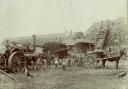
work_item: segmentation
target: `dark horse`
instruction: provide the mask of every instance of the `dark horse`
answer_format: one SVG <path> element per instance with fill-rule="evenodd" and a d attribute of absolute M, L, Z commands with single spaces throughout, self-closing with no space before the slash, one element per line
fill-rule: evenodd
<path fill-rule="evenodd" d="M 51 65 L 54 58 L 55 57 L 50 57 L 52 56 L 48 57 L 43 57 L 41 58 L 46 60 L 47 69 L 48 67 L 49 69 Z"/>
<path fill-rule="evenodd" d="M 47 68 L 51 68 L 50 67 L 54 59 L 54 56 L 50 54 L 44 53 L 43 54 L 39 54 L 41 55 L 39 56 L 42 62 L 43 66 L 45 65 L 46 62 Z"/>
<path fill-rule="evenodd" d="M 105 65 L 106 61 L 110 61 L 111 62 L 115 61 L 116 63 L 116 67 L 118 70 L 118 65 L 120 60 L 123 55 L 126 55 L 126 53 L 125 49 L 121 49 L 119 52 L 119 55 L 114 55 L 116 56 L 112 55 L 113 56 L 109 57 L 106 55 L 104 55 L 104 58 L 102 60 L 102 65 L 104 69 L 105 67 Z"/>

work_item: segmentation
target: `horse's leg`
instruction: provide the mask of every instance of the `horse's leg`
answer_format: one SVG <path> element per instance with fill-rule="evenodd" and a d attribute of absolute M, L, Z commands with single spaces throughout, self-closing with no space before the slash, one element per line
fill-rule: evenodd
<path fill-rule="evenodd" d="M 46 62 L 47 67 L 48 69 L 48 62 Z"/>
<path fill-rule="evenodd" d="M 37 62 L 35 58 L 32 59 L 33 63 L 32 65 L 34 70 L 35 69 L 37 68 L 36 63 Z"/>
<path fill-rule="evenodd" d="M 31 69 L 34 69 L 34 63 L 32 59 L 31 61 L 31 67 L 30 65 Z"/>
<path fill-rule="evenodd" d="M 37 69 L 36 63 L 34 63 L 33 66 L 34 69 Z"/>
<path fill-rule="evenodd" d="M 50 62 L 49 64 L 49 69 L 50 67 Z"/>
<path fill-rule="evenodd" d="M 96 67 L 98 67 L 100 60 L 96 60 Z"/>
<path fill-rule="evenodd" d="M 49 65 L 48 63 L 48 67 L 49 69 Z"/>
<path fill-rule="evenodd" d="M 49 64 L 47 62 L 47 68 L 49 68 Z"/>
<path fill-rule="evenodd" d="M 102 67 L 105 68 L 105 66 L 106 60 L 102 60 Z"/>
<path fill-rule="evenodd" d="M 43 59 L 43 68 L 45 68 L 45 65 L 46 63 Z"/>
<path fill-rule="evenodd" d="M 118 69 L 119 60 L 116 60 L 116 69 Z"/>
<path fill-rule="evenodd" d="M 49 62 L 47 62 L 47 68 L 49 68 Z"/>

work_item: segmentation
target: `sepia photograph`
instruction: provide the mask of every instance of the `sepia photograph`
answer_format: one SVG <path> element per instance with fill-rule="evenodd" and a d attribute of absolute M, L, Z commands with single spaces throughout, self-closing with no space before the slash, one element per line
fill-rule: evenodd
<path fill-rule="evenodd" d="M 128 0 L 0 0 L 0 89 L 128 89 L 128 34 Z"/>

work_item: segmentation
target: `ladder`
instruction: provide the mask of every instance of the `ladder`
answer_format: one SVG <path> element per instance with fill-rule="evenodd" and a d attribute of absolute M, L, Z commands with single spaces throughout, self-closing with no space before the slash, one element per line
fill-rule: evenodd
<path fill-rule="evenodd" d="M 108 30 L 107 29 L 103 29 L 100 31 L 99 32 L 96 37 L 95 45 L 95 49 L 103 49 L 104 47 L 105 42 Z"/>

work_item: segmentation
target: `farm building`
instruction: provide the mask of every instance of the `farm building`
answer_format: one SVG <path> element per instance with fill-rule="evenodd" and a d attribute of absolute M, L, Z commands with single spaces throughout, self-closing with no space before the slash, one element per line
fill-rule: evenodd
<path fill-rule="evenodd" d="M 86 52 L 94 50 L 94 45 L 95 47 L 94 42 L 84 39 L 77 39 L 75 45 L 75 47 L 79 50 L 77 51 L 82 52 L 86 53 Z"/>
<path fill-rule="evenodd" d="M 94 49 L 95 46 L 93 41 L 91 41 L 84 39 L 77 39 L 75 40 L 70 40 L 63 42 L 67 45 L 68 49 L 69 49 L 75 52 L 79 52 L 86 53 L 89 51 L 95 50 Z"/>

